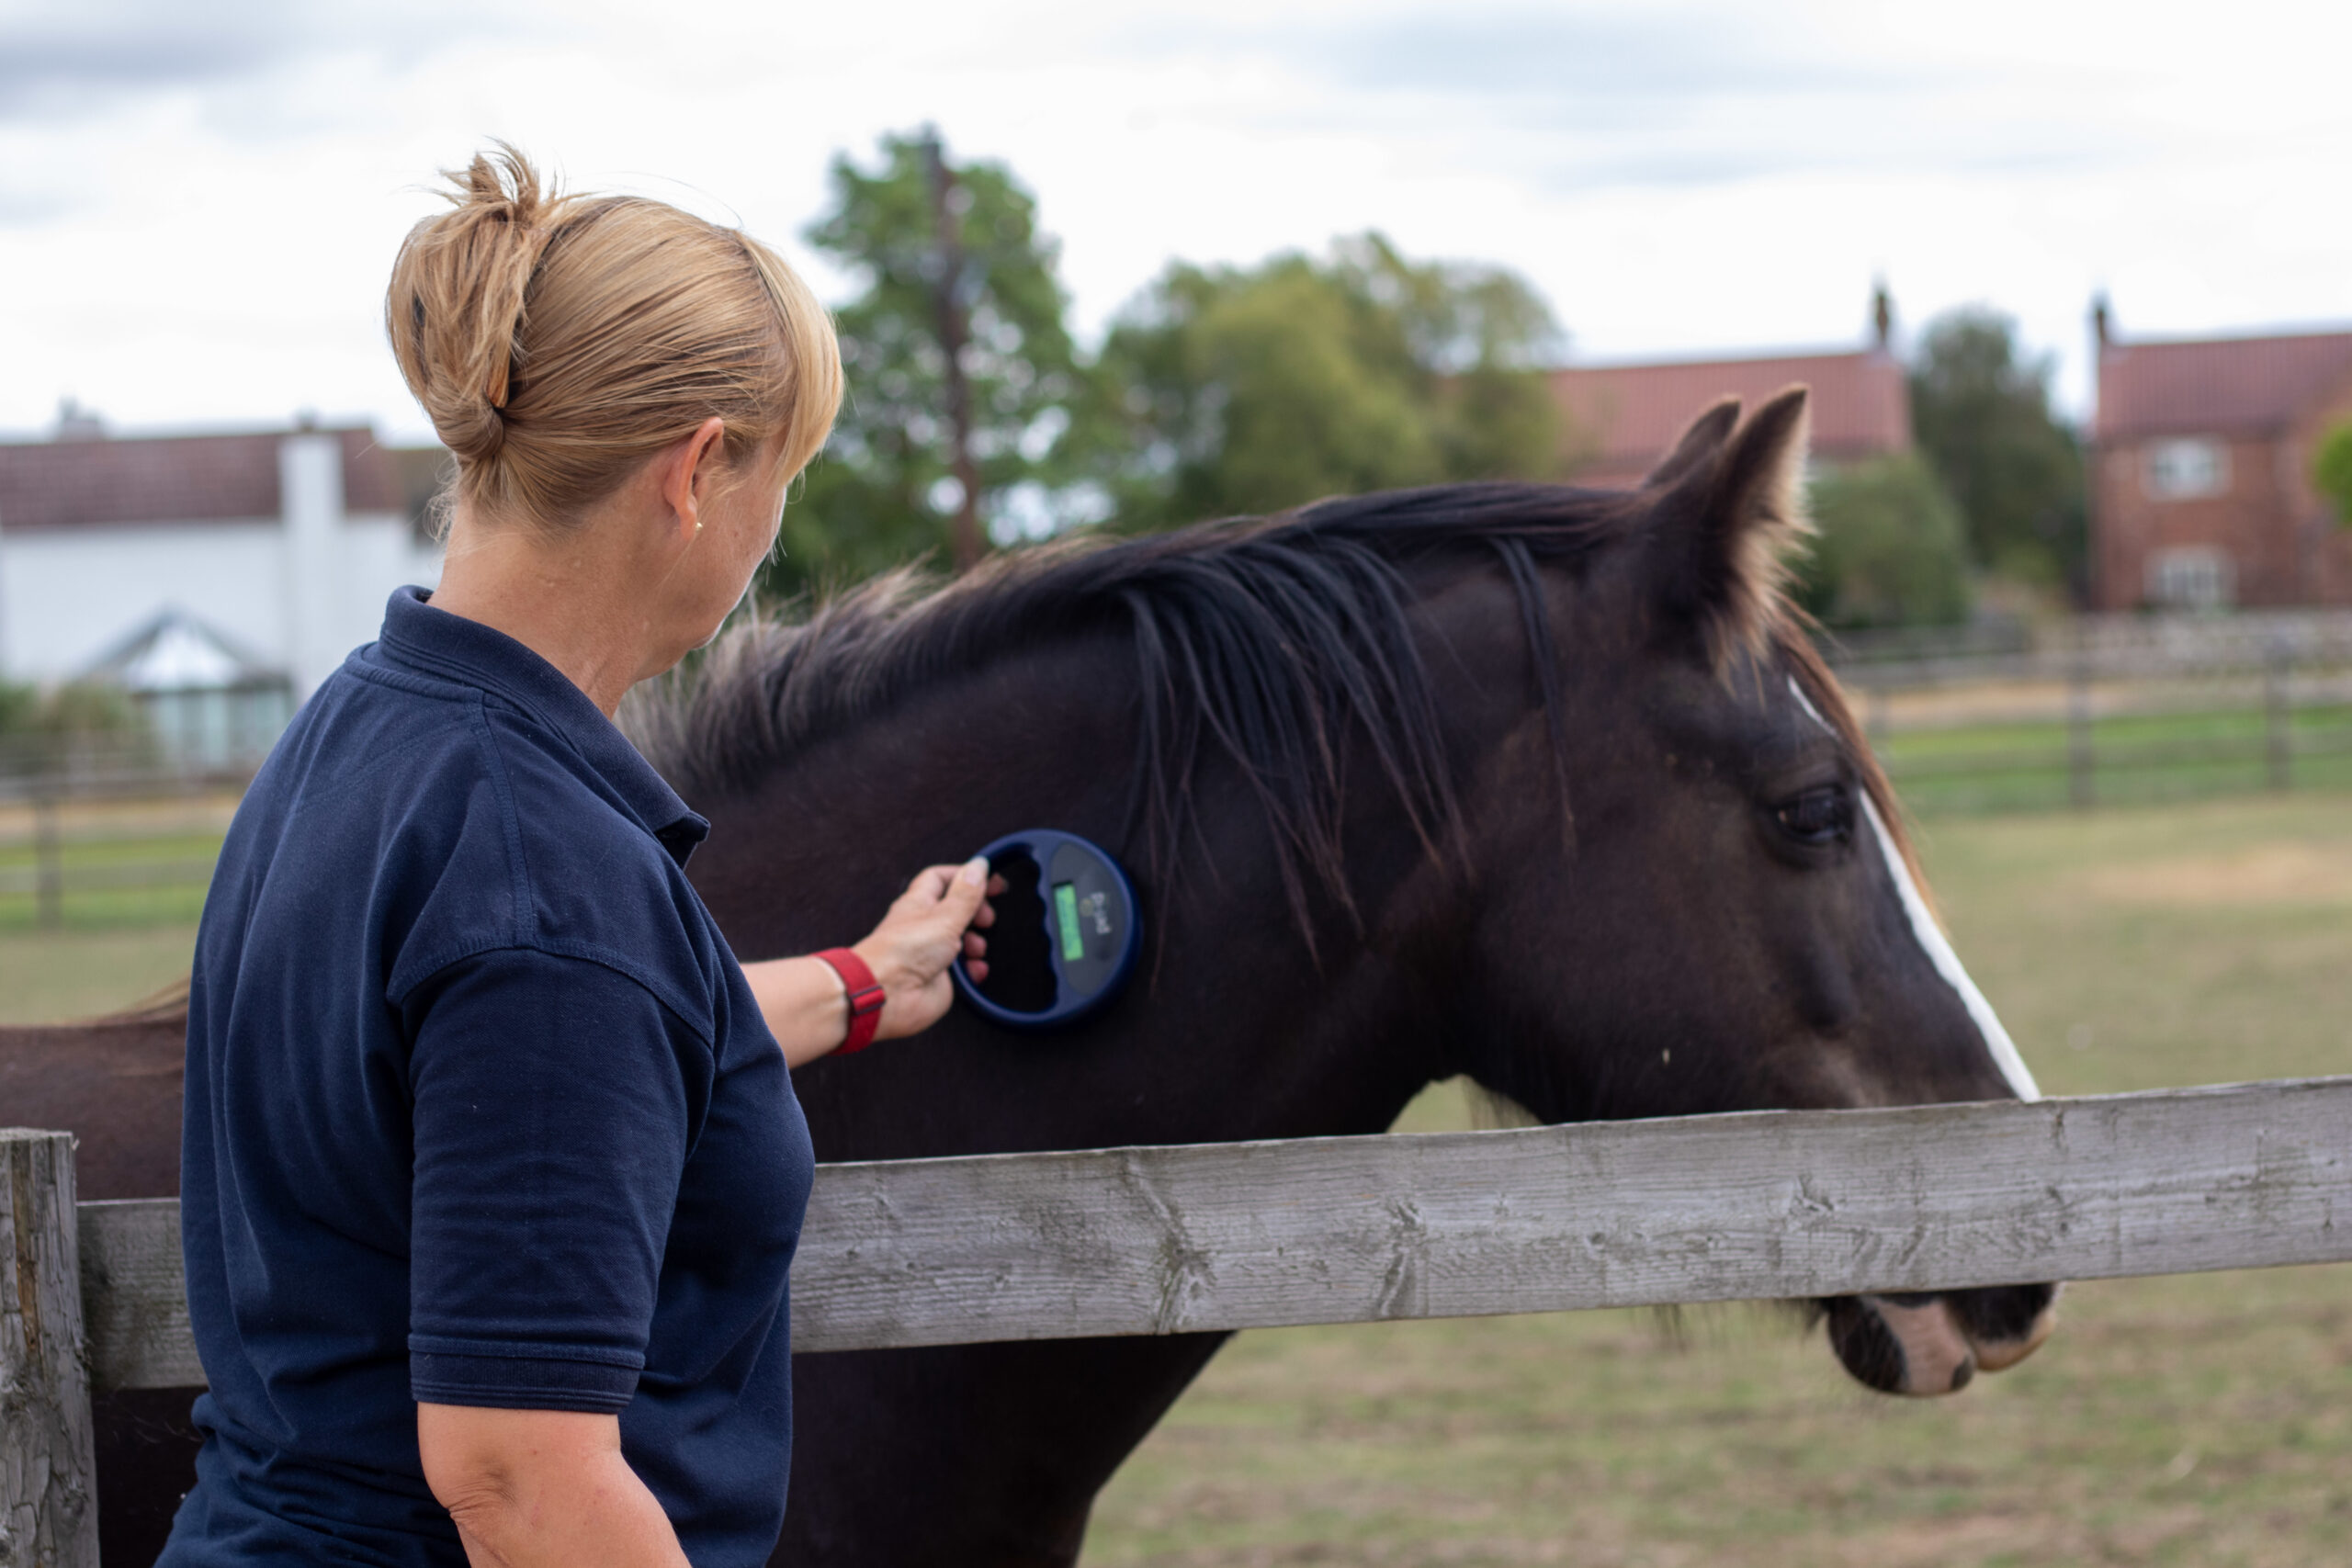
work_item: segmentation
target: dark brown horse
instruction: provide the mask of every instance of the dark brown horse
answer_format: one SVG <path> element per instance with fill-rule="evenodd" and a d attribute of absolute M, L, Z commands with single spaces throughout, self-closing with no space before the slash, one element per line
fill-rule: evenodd
<path fill-rule="evenodd" d="M 1286 516 L 1008 557 L 929 596 L 887 581 L 822 608 L 807 625 L 741 631 L 633 719 L 649 751 L 716 827 L 693 869 L 704 896 L 746 959 L 808 950 L 872 920 L 908 864 L 956 860 L 1009 830 L 1057 826 L 1108 844 L 1134 871 L 1154 932 L 1136 985 L 1103 1011 L 1060 1035 L 1012 1035 L 960 1010 L 922 1038 L 802 1071 L 797 1085 L 826 1160 L 1375 1132 L 1430 1080 L 1462 1073 L 1548 1121 L 2008 1098 L 2032 1083 L 1925 906 L 1893 803 L 1843 701 L 1779 593 L 1780 559 L 1799 523 L 1804 398 L 1790 392 L 1739 423 L 1735 404 L 1711 410 L 1643 489 L 1623 493 L 1529 486 L 1454 487 L 1328 502 Z M 797 1447 L 780 1564 L 1069 1564 L 1097 1491 L 1223 1341 L 1204 1335 L 806 1356 L 796 1366 Z M 1855 1377 L 1887 1392 L 1942 1393 L 2025 1354 L 2047 1329 L 2050 1288 L 2022 1285 L 1933 1296 L 1825 1302 L 1833 1348 Z M 162 1466 L 100 1484 L 169 1494 Z"/>

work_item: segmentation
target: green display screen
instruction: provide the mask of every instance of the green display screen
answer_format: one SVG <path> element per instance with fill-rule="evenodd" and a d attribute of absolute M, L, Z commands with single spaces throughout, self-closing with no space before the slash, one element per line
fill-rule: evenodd
<path fill-rule="evenodd" d="M 1054 886 L 1053 892 L 1063 955 L 1066 962 L 1079 962 L 1086 957 L 1086 950 L 1080 924 L 1079 910 L 1074 884 L 1061 883 Z"/>

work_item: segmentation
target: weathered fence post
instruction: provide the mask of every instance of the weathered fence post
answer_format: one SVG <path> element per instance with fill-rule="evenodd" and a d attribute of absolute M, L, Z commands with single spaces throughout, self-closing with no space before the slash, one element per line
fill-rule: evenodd
<path fill-rule="evenodd" d="M 36 897 L 37 923 L 43 929 L 55 930 L 62 925 L 63 878 L 58 797 L 45 784 L 38 787 L 31 800 L 36 868 Z"/>
<path fill-rule="evenodd" d="M 2090 808 L 2096 801 L 2095 763 L 2092 732 L 2092 701 L 2090 653 L 2079 641 L 2069 674 L 2067 718 L 2069 801 L 2077 809 Z"/>
<path fill-rule="evenodd" d="M 2292 746 L 2292 717 L 2290 701 L 2290 651 L 2283 640 L 2274 640 L 2269 647 L 2265 667 L 2264 699 L 2266 747 L 2268 787 L 2278 792 L 2291 788 Z"/>
<path fill-rule="evenodd" d="M 0 1128 L 0 1568 L 96 1568 L 99 1562 L 91 1400 L 84 1341 L 72 1135 L 61 1133 Z"/>

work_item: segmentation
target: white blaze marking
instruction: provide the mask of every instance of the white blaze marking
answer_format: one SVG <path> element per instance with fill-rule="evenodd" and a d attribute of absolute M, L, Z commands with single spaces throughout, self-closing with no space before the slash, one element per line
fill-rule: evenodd
<path fill-rule="evenodd" d="M 1933 917 L 1887 827 L 1866 793 L 1861 797 L 1862 808 L 1917 941 L 1937 972 L 1959 996 L 1978 1030 L 1997 1068 L 2018 1099 L 2031 1102 L 2041 1098 L 2036 1080 L 1988 1000 L 1973 981 Z M 1833 730 L 1791 676 L 1789 687 L 1804 711 L 1825 728 Z"/>

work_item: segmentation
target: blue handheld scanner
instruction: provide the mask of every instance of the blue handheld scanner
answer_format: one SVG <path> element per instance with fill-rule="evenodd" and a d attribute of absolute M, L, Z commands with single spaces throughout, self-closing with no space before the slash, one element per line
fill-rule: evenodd
<path fill-rule="evenodd" d="M 1140 946 L 1141 915 L 1132 885 L 1119 864 L 1102 848 L 1079 836 L 1053 829 L 1032 829 L 1002 836 L 980 852 L 1009 886 L 995 901 L 997 922 L 987 933 L 989 980 L 976 986 L 959 957 L 952 966 L 955 985 L 966 1003 L 992 1021 L 1015 1029 L 1047 1030 L 1079 1021 L 1109 1000 L 1129 979 Z"/>

